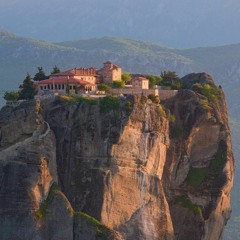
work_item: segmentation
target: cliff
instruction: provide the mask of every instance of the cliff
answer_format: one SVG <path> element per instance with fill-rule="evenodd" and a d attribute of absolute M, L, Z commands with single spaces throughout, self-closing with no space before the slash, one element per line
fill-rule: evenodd
<path fill-rule="evenodd" d="M 76 102 L 69 98 L 58 97 L 41 101 L 41 107 L 34 101 L 28 101 L 15 108 L 5 106 L 0 113 L 0 220 L 1 224 L 0 239 L 220 239 L 225 225 L 230 215 L 230 194 L 233 178 L 233 159 L 225 100 L 222 90 L 216 87 L 208 74 L 190 74 L 182 79 L 183 87 L 175 97 L 167 99 L 160 105 L 145 98 L 131 96 L 98 100 L 80 99 Z"/>

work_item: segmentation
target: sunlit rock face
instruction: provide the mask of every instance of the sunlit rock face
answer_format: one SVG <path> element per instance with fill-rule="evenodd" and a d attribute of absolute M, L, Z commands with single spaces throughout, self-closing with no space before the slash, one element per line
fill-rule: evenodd
<path fill-rule="evenodd" d="M 41 111 L 36 111 L 36 101 L 24 103 L 15 109 L 6 107 L 0 111 L 1 144 L 0 149 L 0 194 L 1 210 L 0 219 L 1 223 L 0 238 L 8 240 L 12 231 L 20 239 L 99 239 L 103 236 L 108 239 L 219 239 L 230 214 L 230 193 L 233 177 L 233 160 L 224 93 L 218 88 L 218 102 L 208 101 L 209 107 L 206 106 L 206 97 L 193 89 L 195 83 L 207 84 L 215 88 L 214 82 L 208 74 L 191 74 L 182 79 L 184 89 L 179 91 L 177 95 L 164 101 L 165 113 L 161 105 L 145 98 L 135 96 L 119 97 L 117 101 L 119 106 L 114 109 L 102 109 L 100 100 L 78 103 L 62 99 L 58 97 L 41 101 Z M 96 218 L 99 222 L 80 213 L 80 211 Z M 107 226 L 111 229 L 105 228 L 102 224 Z M 58 188 L 54 188 L 57 182 Z"/>

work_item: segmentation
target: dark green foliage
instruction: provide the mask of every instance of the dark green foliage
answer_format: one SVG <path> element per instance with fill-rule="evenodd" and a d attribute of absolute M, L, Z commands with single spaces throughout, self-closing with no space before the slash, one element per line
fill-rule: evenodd
<path fill-rule="evenodd" d="M 183 130 L 177 127 L 176 127 L 172 129 L 171 134 L 171 138 L 177 138 L 182 136 L 183 132 Z"/>
<path fill-rule="evenodd" d="M 199 102 L 201 106 L 205 109 L 211 110 L 212 108 L 209 104 L 209 103 L 208 99 L 200 99 Z"/>
<path fill-rule="evenodd" d="M 220 92 L 220 91 L 217 87 L 213 87 L 208 84 L 200 85 L 202 84 L 197 83 L 192 86 L 192 90 L 197 92 L 205 96 L 206 98 L 207 96 L 208 101 L 213 102 L 217 104 L 218 103 L 218 99 Z M 206 105 L 205 109 L 206 108 L 209 108 L 210 106 L 208 107 L 207 105 L 209 104 L 203 104 L 201 105 Z"/>
<path fill-rule="evenodd" d="M 102 83 L 98 85 L 98 90 L 101 91 L 106 91 L 104 92 L 109 93 L 111 91 L 111 87 L 109 85 Z"/>
<path fill-rule="evenodd" d="M 9 91 L 11 92 L 5 92 L 4 97 L 5 100 L 7 101 L 11 101 L 16 102 L 18 100 L 19 96 L 19 92 Z"/>
<path fill-rule="evenodd" d="M 126 84 L 129 84 L 131 79 L 131 75 L 128 73 L 123 73 L 121 79 L 122 77 L 122 81 Z"/>
<path fill-rule="evenodd" d="M 43 72 L 43 67 L 38 67 L 38 71 L 35 75 L 33 79 L 35 81 L 39 81 L 44 80 L 48 78 L 45 74 L 44 70 Z"/>
<path fill-rule="evenodd" d="M 148 94 L 148 99 L 149 99 L 154 103 L 159 103 L 159 97 L 154 95 L 155 94 L 150 94 L 149 96 Z"/>
<path fill-rule="evenodd" d="M 92 226 L 95 228 L 96 232 L 96 239 L 102 240 L 113 239 L 114 239 L 115 235 L 114 231 L 109 228 L 106 226 L 100 223 L 99 221 L 92 217 L 82 212 L 74 212 L 74 216 L 75 220 L 80 219 L 82 219 L 86 221 Z"/>
<path fill-rule="evenodd" d="M 165 86 L 170 87 L 170 89 L 174 90 L 178 90 L 182 88 L 182 85 L 180 79 L 176 73 L 172 71 L 165 71 L 161 73 L 161 76 L 162 80 L 161 85 Z"/>
<path fill-rule="evenodd" d="M 149 81 L 149 87 L 152 88 L 156 85 L 161 85 L 162 83 L 162 78 L 161 76 L 157 76 L 149 74 L 147 75 L 146 76 L 146 77 Z"/>
<path fill-rule="evenodd" d="M 196 92 L 201 93 L 201 92 L 203 88 L 203 87 L 200 83 L 196 83 L 192 85 L 192 90 Z"/>
<path fill-rule="evenodd" d="M 140 102 L 142 103 L 140 104 L 145 104 L 147 101 L 147 97 L 141 96 Z"/>
<path fill-rule="evenodd" d="M 51 187 L 49 191 L 47 199 L 41 203 L 39 210 L 38 209 L 35 213 L 37 217 L 42 218 L 46 218 L 47 210 L 49 207 L 52 201 L 55 194 L 59 191 L 60 191 L 60 189 L 57 184 L 57 183 L 54 182 Z"/>
<path fill-rule="evenodd" d="M 113 88 L 118 89 L 120 89 L 124 87 L 125 83 L 122 81 L 114 81 L 112 82 Z"/>
<path fill-rule="evenodd" d="M 222 169 L 226 161 L 226 156 L 224 154 L 218 153 L 213 157 L 213 158 L 210 164 L 210 170 L 215 171 L 217 171 L 221 169 L 221 167 Z"/>
<path fill-rule="evenodd" d="M 51 74 L 59 73 L 60 71 L 60 70 L 55 64 L 55 66 L 52 71 Z"/>
<path fill-rule="evenodd" d="M 215 103 L 218 103 L 218 99 L 219 93 L 220 93 L 218 88 L 214 87 L 212 87 L 208 84 L 204 84 L 203 87 L 202 92 L 201 90 L 201 94 L 207 97 L 209 101 L 211 101 Z"/>
<path fill-rule="evenodd" d="M 87 97 L 74 97 L 73 100 L 78 103 L 84 103 L 82 102 L 92 105 L 96 105 L 98 101 L 98 100 L 93 98 Z"/>
<path fill-rule="evenodd" d="M 202 217 L 202 208 L 198 205 L 192 203 L 190 199 L 186 196 L 177 196 L 176 198 L 176 202 L 181 204 L 183 207 L 188 209 L 192 211 L 199 216 Z"/>
<path fill-rule="evenodd" d="M 189 186 L 196 187 L 197 187 L 203 182 L 206 177 L 208 173 L 208 168 L 195 168 L 191 167 L 188 173 L 187 179 L 186 180 Z"/>
<path fill-rule="evenodd" d="M 108 96 L 104 97 L 104 98 L 100 100 L 100 112 L 108 112 L 112 110 L 116 110 L 119 109 L 120 105 L 120 102 L 118 98 L 113 96 Z"/>
<path fill-rule="evenodd" d="M 32 79 L 30 75 L 28 73 L 27 75 L 23 82 L 23 86 L 22 90 L 21 90 L 19 95 L 19 99 L 33 99 L 36 93 L 36 90 L 34 84 L 31 79 Z"/>

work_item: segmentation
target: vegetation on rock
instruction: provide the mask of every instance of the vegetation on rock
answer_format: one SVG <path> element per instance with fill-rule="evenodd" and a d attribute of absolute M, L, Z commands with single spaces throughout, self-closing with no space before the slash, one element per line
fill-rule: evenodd
<path fill-rule="evenodd" d="M 41 203 L 39 208 L 35 213 L 37 217 L 42 218 L 46 218 L 47 214 L 47 210 L 49 207 L 52 201 L 54 196 L 60 189 L 57 184 L 58 183 L 53 183 L 52 186 L 51 186 L 46 200 L 45 200 Z"/>
<path fill-rule="evenodd" d="M 186 196 L 182 195 L 183 196 L 177 196 L 176 198 L 176 202 L 181 204 L 183 207 L 188 209 L 192 211 L 200 217 L 202 217 L 202 210 L 200 206 L 192 203 L 190 199 Z"/>
<path fill-rule="evenodd" d="M 122 81 L 113 81 L 112 84 L 113 88 L 118 89 L 120 89 L 124 87 L 125 83 Z"/>
<path fill-rule="evenodd" d="M 204 181 L 206 176 L 207 176 L 208 172 L 208 168 L 195 168 L 191 167 L 188 173 L 187 180 L 186 180 L 188 184 L 189 185 L 193 187 L 197 187 L 201 185 L 200 184 Z"/>
<path fill-rule="evenodd" d="M 5 91 L 4 98 L 6 101 L 11 101 L 16 102 L 19 98 L 19 92 L 10 91 L 10 92 L 7 91 L 6 93 Z"/>
<path fill-rule="evenodd" d="M 27 75 L 23 82 L 22 89 L 20 92 L 19 97 L 19 99 L 33 99 L 36 93 L 36 91 L 33 81 L 32 83 L 32 79 L 30 75 L 28 73 Z"/>
<path fill-rule="evenodd" d="M 39 81 L 44 80 L 48 78 L 45 74 L 44 69 L 43 71 L 43 67 L 38 67 L 38 69 L 37 67 L 38 71 L 35 75 L 33 79 L 35 81 Z"/>
<path fill-rule="evenodd" d="M 126 84 L 129 84 L 131 79 L 131 77 L 130 73 L 123 73 L 121 79 L 122 77 L 122 81 Z"/>
<path fill-rule="evenodd" d="M 119 109 L 120 105 L 120 102 L 118 98 L 113 96 L 108 96 L 104 97 L 104 98 L 100 100 L 100 112 L 108 112 L 112 110 L 116 110 Z"/>
<path fill-rule="evenodd" d="M 111 89 L 111 87 L 107 84 L 102 83 L 98 85 L 98 90 L 101 91 L 105 91 L 106 93 L 110 93 Z"/>
<path fill-rule="evenodd" d="M 95 228 L 96 232 L 96 239 L 101 240 L 114 239 L 115 235 L 114 231 L 109 228 L 103 224 L 102 224 L 96 219 L 90 216 L 85 213 L 81 212 L 74 212 L 74 215 L 75 221 L 79 219 L 82 219 L 86 221 Z"/>

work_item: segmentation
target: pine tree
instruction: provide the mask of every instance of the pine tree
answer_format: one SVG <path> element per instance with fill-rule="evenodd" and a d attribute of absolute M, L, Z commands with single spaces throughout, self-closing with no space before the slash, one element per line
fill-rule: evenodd
<path fill-rule="evenodd" d="M 43 72 L 43 67 L 38 67 L 38 71 L 35 75 L 33 79 L 35 81 L 39 81 L 44 80 L 48 78 L 45 74 L 44 70 Z"/>
<path fill-rule="evenodd" d="M 33 99 L 36 93 L 36 90 L 33 82 L 31 77 L 27 72 L 27 75 L 23 82 L 23 87 L 21 91 L 20 92 L 19 99 Z"/>
<path fill-rule="evenodd" d="M 51 74 L 59 73 L 60 71 L 60 70 L 55 64 L 55 66 L 52 71 Z"/>

